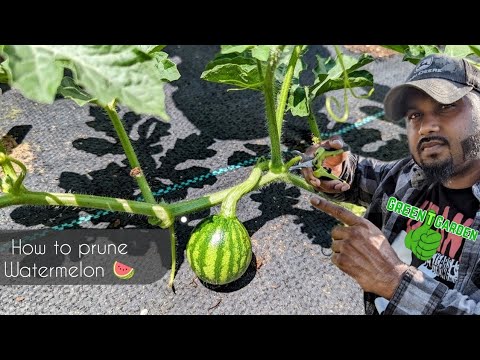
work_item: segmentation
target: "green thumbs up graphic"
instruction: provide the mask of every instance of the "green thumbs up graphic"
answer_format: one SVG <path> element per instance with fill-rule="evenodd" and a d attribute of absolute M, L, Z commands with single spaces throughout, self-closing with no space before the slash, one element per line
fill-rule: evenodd
<path fill-rule="evenodd" d="M 418 259 L 425 261 L 433 257 L 441 241 L 441 234 L 430 228 L 433 224 L 436 214 L 434 210 L 429 210 L 426 215 L 426 219 L 420 227 L 414 230 L 410 230 L 405 237 L 405 246 L 413 252 Z"/>

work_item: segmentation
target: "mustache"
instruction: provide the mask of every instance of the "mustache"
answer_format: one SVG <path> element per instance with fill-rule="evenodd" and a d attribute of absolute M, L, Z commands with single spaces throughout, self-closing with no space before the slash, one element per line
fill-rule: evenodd
<path fill-rule="evenodd" d="M 422 145 L 426 142 L 433 141 L 438 141 L 442 143 L 444 145 L 449 145 L 449 143 L 447 139 L 443 137 L 439 136 L 432 136 L 423 138 L 418 142 L 417 147 L 417 151 L 420 152 L 421 150 Z"/>

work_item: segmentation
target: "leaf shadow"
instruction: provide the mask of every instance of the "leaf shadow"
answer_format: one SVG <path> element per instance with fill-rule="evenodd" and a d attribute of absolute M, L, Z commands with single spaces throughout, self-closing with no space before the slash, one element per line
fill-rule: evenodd
<path fill-rule="evenodd" d="M 264 138 L 268 136 L 265 120 L 265 114 L 263 110 L 264 107 L 262 93 L 253 91 L 226 91 L 233 86 L 214 83 L 198 79 L 208 63 L 219 51 L 219 46 L 207 45 L 198 46 L 194 45 L 168 46 L 168 52 L 171 57 L 178 57 L 182 61 L 176 66 L 182 75 L 174 84 L 177 88 L 173 94 L 173 99 L 177 107 L 201 132 L 203 136 L 223 140 L 248 140 Z"/>
<path fill-rule="evenodd" d="M 251 236 L 268 222 L 278 217 L 288 215 L 292 215 L 296 217 L 295 224 L 301 225 L 300 229 L 301 233 L 306 234 L 309 239 L 315 244 L 325 247 L 330 247 L 330 240 L 329 231 L 336 222 L 330 217 L 312 207 L 312 210 L 307 210 L 296 207 L 299 203 L 301 193 L 300 189 L 283 183 L 275 183 L 259 190 L 260 191 L 249 196 L 255 202 L 260 203 L 258 209 L 263 213 L 259 216 L 244 222 L 245 226 Z"/>
<path fill-rule="evenodd" d="M 122 118 L 126 131 L 130 134 L 135 126 L 137 138 L 131 141 L 143 170 L 153 191 L 166 188 L 171 184 L 180 183 L 185 179 L 202 176 L 209 173 L 211 169 L 204 167 L 196 166 L 181 170 L 176 169 L 177 165 L 189 159 L 206 159 L 215 155 L 216 151 L 207 148 L 214 143 L 214 139 L 194 134 L 189 135 L 184 139 L 177 139 L 173 148 L 169 149 L 162 155 L 164 149 L 161 143 L 161 139 L 169 135 L 170 125 L 153 118 L 143 118 L 131 112 L 126 112 Z M 83 173 L 69 172 L 65 171 L 60 174 L 58 186 L 67 192 L 134 199 L 138 196 L 138 187 L 135 180 L 130 175 L 130 165 L 125 157 L 120 163 L 113 161 L 107 164 L 104 168 Z M 99 133 L 99 137 L 79 138 L 73 141 L 73 145 L 77 150 L 87 152 L 99 158 L 106 155 L 118 155 L 124 152 L 108 117 L 102 109 L 90 106 L 90 114 L 95 119 L 86 124 Z M 11 218 L 16 222 L 28 227 L 39 225 L 50 227 L 70 222 L 70 228 L 81 228 L 80 223 L 76 222 L 81 210 L 77 208 L 55 207 L 44 207 L 45 211 L 39 211 L 29 206 L 21 206 L 11 211 Z M 94 225 L 104 222 L 110 223 L 109 227 L 137 226 L 143 228 L 152 228 L 145 217 L 121 213 L 110 213 L 91 220 Z M 188 193 L 188 188 L 184 187 L 177 190 L 163 193 L 162 197 L 166 202 L 185 198 Z M 210 176 L 202 183 L 193 183 L 188 186 L 200 188 L 206 184 L 213 185 L 216 181 L 216 176 Z M 82 209 L 88 214 L 95 216 L 100 211 L 93 209 Z"/>
<path fill-rule="evenodd" d="M 8 84 L 0 83 L 0 96 L 2 93 L 6 93 L 7 91 L 11 90 L 11 88 Z"/>

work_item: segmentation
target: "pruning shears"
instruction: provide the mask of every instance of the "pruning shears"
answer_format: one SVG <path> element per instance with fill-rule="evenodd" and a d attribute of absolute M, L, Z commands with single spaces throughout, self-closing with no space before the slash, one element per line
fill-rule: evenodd
<path fill-rule="evenodd" d="M 343 181 L 335 175 L 331 173 L 331 169 L 323 167 L 323 163 L 326 158 L 337 155 L 350 150 L 349 146 L 345 145 L 342 149 L 328 149 L 320 147 L 315 151 L 314 157 L 310 157 L 298 151 L 292 151 L 292 153 L 302 158 L 301 162 L 298 164 L 290 167 L 289 170 L 292 170 L 306 168 L 313 168 L 313 175 L 318 178 L 328 178 L 332 180 L 338 180 Z"/>

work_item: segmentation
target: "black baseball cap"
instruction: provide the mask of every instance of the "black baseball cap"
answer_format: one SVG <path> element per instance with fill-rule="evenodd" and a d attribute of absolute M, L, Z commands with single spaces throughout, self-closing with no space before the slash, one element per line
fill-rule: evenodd
<path fill-rule="evenodd" d="M 401 119 L 405 114 L 407 88 L 416 88 L 424 92 L 441 104 L 450 104 L 456 102 L 472 90 L 480 91 L 480 70 L 475 67 L 464 59 L 451 57 L 443 54 L 434 54 L 426 57 L 419 62 L 403 84 L 393 88 L 386 95 L 384 102 L 384 106 L 386 117 L 391 120 L 396 121 Z"/>

